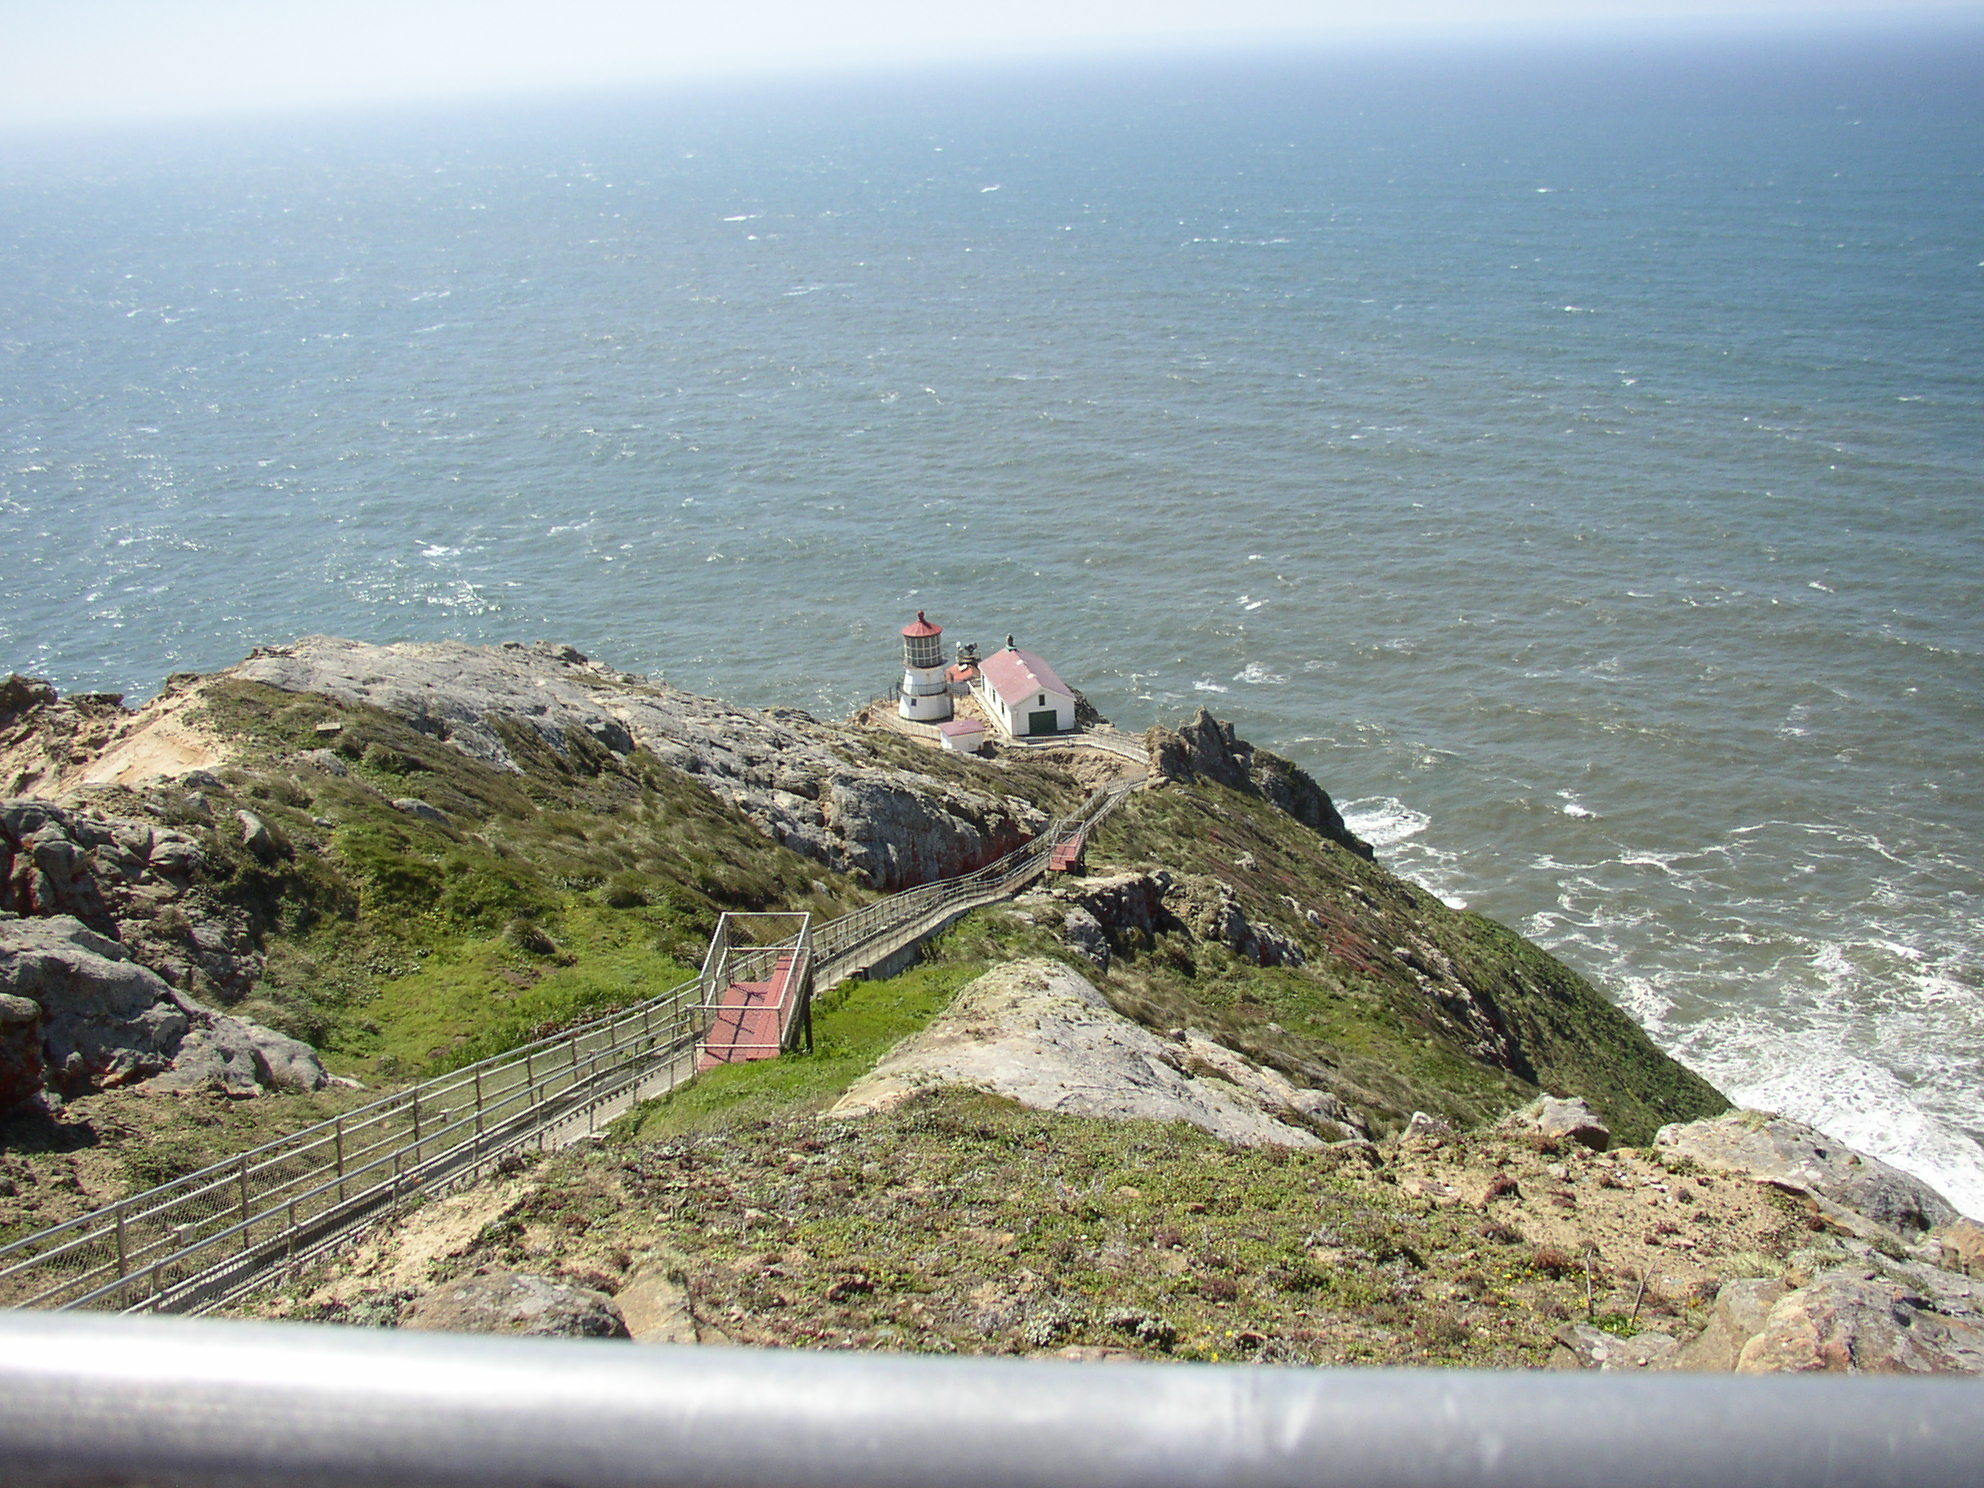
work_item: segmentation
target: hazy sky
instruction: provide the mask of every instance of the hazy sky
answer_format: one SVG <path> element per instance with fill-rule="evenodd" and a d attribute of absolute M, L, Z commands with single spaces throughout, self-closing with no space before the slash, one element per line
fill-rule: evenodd
<path fill-rule="evenodd" d="M 1733 19 L 1794 27 L 1843 12 L 1880 16 L 1980 14 L 1984 0 L 1461 0 L 555 0 L 0 0 L 0 125 L 80 121 L 636 82 L 640 80 L 1129 46 L 1226 44 L 1261 35 L 1327 39 L 1399 31 L 1445 35 L 1517 29 L 1720 23 Z"/>

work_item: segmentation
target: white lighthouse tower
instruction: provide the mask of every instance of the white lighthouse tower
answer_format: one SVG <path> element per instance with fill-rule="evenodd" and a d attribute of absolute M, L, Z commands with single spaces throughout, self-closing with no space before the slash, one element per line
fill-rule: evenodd
<path fill-rule="evenodd" d="M 900 717 L 918 722 L 935 723 L 950 719 L 953 709 L 941 639 L 941 627 L 928 621 L 924 613 L 919 611 L 915 621 L 902 630 L 904 653 L 904 675 L 899 698 Z"/>

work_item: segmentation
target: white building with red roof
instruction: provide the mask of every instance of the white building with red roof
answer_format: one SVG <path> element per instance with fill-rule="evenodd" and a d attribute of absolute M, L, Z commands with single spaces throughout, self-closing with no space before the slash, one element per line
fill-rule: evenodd
<path fill-rule="evenodd" d="M 981 660 L 972 690 L 988 717 L 1011 736 L 1025 737 L 1073 732 L 1076 726 L 1075 695 L 1041 656 L 1018 648 L 1010 635 L 1004 648 Z"/>
<path fill-rule="evenodd" d="M 973 754 L 982 752 L 987 732 L 986 725 L 976 719 L 955 718 L 938 726 L 941 744 L 946 751 Z"/>

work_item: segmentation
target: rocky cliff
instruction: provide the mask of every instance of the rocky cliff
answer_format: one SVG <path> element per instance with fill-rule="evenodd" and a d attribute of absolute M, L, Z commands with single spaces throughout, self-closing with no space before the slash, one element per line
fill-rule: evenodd
<path fill-rule="evenodd" d="M 1160 780 L 1183 781 L 1202 780 L 1258 797 L 1328 839 L 1368 860 L 1375 856 L 1370 846 L 1351 832 L 1329 796 L 1292 761 L 1238 738 L 1232 724 L 1220 721 L 1201 707 L 1192 720 L 1175 730 L 1154 726 L 1145 737 L 1154 772 Z"/>
<path fill-rule="evenodd" d="M 68 915 L 191 1006 L 242 1008 L 307 1038 L 359 1050 L 374 1019 L 351 1005 L 440 962 L 477 962 L 486 1002 L 581 969 L 604 927 L 617 945 L 665 920 L 679 931 L 658 949 L 686 961 L 717 910 L 850 897 L 968 871 L 1019 846 L 1081 792 L 1077 781 L 1029 761 L 1002 767 L 945 757 L 892 735 L 821 722 L 797 711 L 738 709 L 594 664 L 565 646 L 370 645 L 313 637 L 210 676 L 178 675 L 156 701 L 134 712 L 107 694 L 62 699 L 47 684 L 16 677 L 0 685 L 0 772 L 35 795 L 0 799 L 0 912 L 31 919 Z M 70 1093 L 156 1074 L 173 1062 L 142 1038 L 91 1078 L 73 1071 L 54 1083 Z M 240 1091 L 241 1060 L 222 1086 Z M 466 1038 L 484 1050 L 499 1031 Z"/>
<path fill-rule="evenodd" d="M 299 1317 L 765 1343 L 1260 1359 L 1635 1367 L 1968 1369 L 1980 1355 L 1976 1233 L 1934 1193 L 1806 1131 L 1743 1113 L 1661 1051 L 1593 986 L 1505 927 L 1447 906 L 1383 869 L 1308 775 L 1207 714 L 1147 738 L 1154 773 L 1089 842 L 1089 868 L 965 919 L 900 977 L 847 984 L 820 1011 L 813 1057 L 720 1071 L 626 1120 L 606 1149 L 535 1161 L 394 1227 L 258 1309 Z M 321 1115 L 343 1097 L 332 1074 L 376 1085 L 452 1067 L 683 978 L 723 909 L 807 908 L 824 915 L 1000 856 L 1082 795 L 1082 770 L 1036 756 L 958 760 L 891 732 L 703 700 L 553 646 L 384 646 L 316 637 L 171 686 L 142 711 L 16 679 L 0 688 L 0 846 L 0 1102 L 40 1109 L 0 1125 L 0 1234 L 44 1223 Z"/>
<path fill-rule="evenodd" d="M 1044 806 L 1017 792 L 1002 791 L 990 771 L 966 779 L 930 751 L 892 750 L 872 734 L 788 709 L 756 710 L 731 706 L 595 664 L 569 647 L 475 647 L 451 642 L 382 646 L 315 636 L 288 647 L 263 649 L 226 675 L 237 680 L 374 707 L 488 765 L 517 769 L 513 743 L 521 732 L 558 751 L 582 740 L 617 756 L 644 750 L 752 818 L 776 841 L 882 889 L 895 889 L 980 866 L 1027 841 L 1047 821 Z"/>

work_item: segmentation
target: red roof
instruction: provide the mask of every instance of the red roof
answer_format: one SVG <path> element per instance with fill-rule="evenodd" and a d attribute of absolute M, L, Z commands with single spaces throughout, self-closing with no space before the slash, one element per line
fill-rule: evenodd
<path fill-rule="evenodd" d="M 1053 693 L 1071 699 L 1074 695 L 1045 661 L 1035 653 L 1008 647 L 981 661 L 983 676 L 992 683 L 1002 700 L 1010 706 L 1018 706 L 1029 696 L 1043 692 Z"/>
<path fill-rule="evenodd" d="M 942 735 L 954 737 L 970 733 L 985 733 L 985 725 L 977 720 L 969 719 L 955 719 L 939 725 Z"/>
<path fill-rule="evenodd" d="M 917 638 L 926 637 L 933 637 L 941 634 L 941 627 L 928 621 L 923 611 L 919 610 L 915 622 L 903 628 L 901 634 L 905 637 Z"/>
<path fill-rule="evenodd" d="M 949 680 L 959 682 L 969 682 L 978 680 L 980 674 L 976 666 L 965 664 L 959 664 L 951 667 L 947 673 Z"/>

